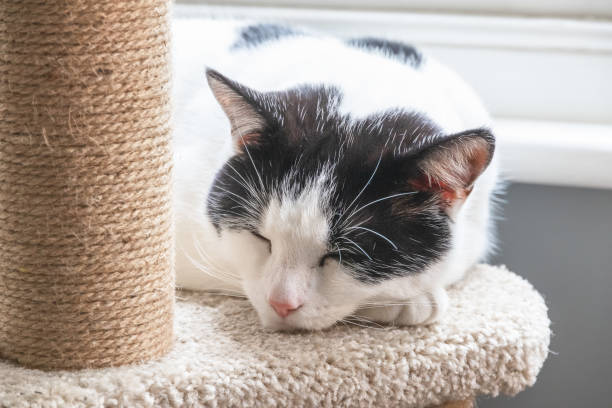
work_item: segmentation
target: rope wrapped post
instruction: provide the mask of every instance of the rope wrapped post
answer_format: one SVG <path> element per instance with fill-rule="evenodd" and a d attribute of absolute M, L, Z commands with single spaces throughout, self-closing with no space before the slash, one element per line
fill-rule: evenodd
<path fill-rule="evenodd" d="M 30 367 L 49 369 L 68 369 L 122 365 L 147 360 L 165 354 L 172 346 L 174 293 L 170 128 L 169 0 L 142 0 L 126 2 L 111 0 L 0 0 L 0 356 Z"/>

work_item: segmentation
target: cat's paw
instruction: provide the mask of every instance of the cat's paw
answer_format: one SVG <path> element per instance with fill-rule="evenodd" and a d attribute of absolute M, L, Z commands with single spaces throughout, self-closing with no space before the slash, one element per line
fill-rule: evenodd
<path fill-rule="evenodd" d="M 402 307 L 395 320 L 395 324 L 400 325 L 427 325 L 435 322 L 447 311 L 449 302 L 446 290 L 441 287 L 429 293 L 423 294 L 409 300 L 408 304 Z"/>
<path fill-rule="evenodd" d="M 400 305 L 396 302 L 387 306 L 379 307 L 365 308 L 358 310 L 357 315 L 364 318 L 372 321 L 393 324 L 401 326 L 410 325 L 427 325 L 435 322 L 447 311 L 449 302 L 446 291 L 441 287 L 433 291 L 407 300 Z"/>

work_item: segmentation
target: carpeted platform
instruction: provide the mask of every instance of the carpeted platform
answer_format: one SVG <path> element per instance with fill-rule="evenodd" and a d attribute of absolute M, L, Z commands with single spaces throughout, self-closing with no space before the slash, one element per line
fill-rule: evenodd
<path fill-rule="evenodd" d="M 162 359 L 141 365 L 97 370 L 49 372 L 21 368 L 5 362 L 0 362 L 0 407 L 180 407 L 203 406 L 236 407 L 340 406 L 419 407 L 481 395 L 514 394 L 533 384 L 548 352 L 550 332 L 546 306 L 541 296 L 528 282 L 502 267 L 481 265 L 474 268 L 463 282 L 450 290 L 451 309 L 440 323 L 427 327 L 399 328 L 368 328 L 340 325 L 321 332 L 307 333 L 276 333 L 263 331 L 248 301 L 203 293 L 179 292 L 176 321 L 177 338 L 173 351 Z"/>

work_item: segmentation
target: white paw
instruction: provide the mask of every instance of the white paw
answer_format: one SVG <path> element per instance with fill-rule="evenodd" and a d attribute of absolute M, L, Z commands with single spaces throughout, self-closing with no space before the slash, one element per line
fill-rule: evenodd
<path fill-rule="evenodd" d="M 420 295 L 402 302 L 389 302 L 389 306 L 363 308 L 358 310 L 356 314 L 369 320 L 377 322 L 389 323 L 401 326 L 408 325 L 427 325 L 435 322 L 447 311 L 449 302 L 446 291 L 442 288 L 438 288 L 429 293 Z M 397 305 L 397 303 L 402 303 L 402 305 Z"/>
<path fill-rule="evenodd" d="M 447 311 L 449 302 L 446 291 L 442 288 L 438 288 L 429 293 L 423 294 L 409 300 L 410 304 L 403 306 L 402 310 L 396 318 L 395 323 L 399 325 L 427 325 L 435 322 Z"/>

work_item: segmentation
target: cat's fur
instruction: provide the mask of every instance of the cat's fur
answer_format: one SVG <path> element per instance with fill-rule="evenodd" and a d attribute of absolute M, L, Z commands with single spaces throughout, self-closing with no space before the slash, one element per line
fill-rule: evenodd
<path fill-rule="evenodd" d="M 489 247 L 490 197 L 496 181 L 496 163 L 489 116 L 470 88 L 453 73 L 407 44 L 370 38 L 345 40 L 309 35 L 286 27 L 259 24 L 242 26 L 236 23 L 212 21 L 201 27 L 196 21 L 183 20 L 175 28 L 175 51 L 176 141 L 177 285 L 197 289 L 217 289 L 248 296 L 265 327 L 320 329 L 346 318 L 400 324 L 425 324 L 435 321 L 447 307 L 445 288 L 460 279 L 468 268 L 485 255 Z M 277 304 L 286 305 L 286 313 L 278 312 Z"/>

